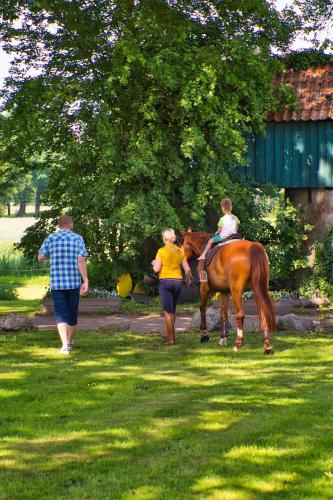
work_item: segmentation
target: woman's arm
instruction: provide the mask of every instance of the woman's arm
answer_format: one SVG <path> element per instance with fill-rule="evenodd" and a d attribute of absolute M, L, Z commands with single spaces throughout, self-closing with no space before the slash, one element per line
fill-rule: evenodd
<path fill-rule="evenodd" d="M 185 272 L 186 282 L 187 285 L 189 286 L 191 283 L 193 278 L 192 276 L 190 267 L 186 258 L 187 257 L 185 257 L 182 262 L 182 264 L 181 264 Z"/>
<path fill-rule="evenodd" d="M 159 272 L 160 272 L 162 265 L 161 259 L 157 258 L 155 259 L 151 262 L 154 272 L 158 273 Z"/>

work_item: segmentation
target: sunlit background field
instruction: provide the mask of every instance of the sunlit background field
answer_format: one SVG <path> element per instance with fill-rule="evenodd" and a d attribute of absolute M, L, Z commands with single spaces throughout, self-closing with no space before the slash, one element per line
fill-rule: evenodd
<path fill-rule="evenodd" d="M 4 314 L 14 312 L 13 311 L 31 314 L 39 310 L 41 300 L 48 289 L 49 283 L 48 263 L 38 263 L 37 260 L 33 262 L 29 262 L 23 257 L 22 253 L 15 249 L 14 244 L 19 241 L 27 227 L 34 223 L 35 219 L 31 217 L 17 218 L 3 218 L 0 218 L 0 313 Z"/>

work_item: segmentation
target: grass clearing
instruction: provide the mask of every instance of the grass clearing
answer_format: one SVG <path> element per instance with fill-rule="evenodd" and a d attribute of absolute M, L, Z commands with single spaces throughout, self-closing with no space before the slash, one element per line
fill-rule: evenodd
<path fill-rule="evenodd" d="M 274 339 L 275 357 L 263 357 L 260 335 L 246 334 L 247 346 L 239 353 L 218 348 L 216 334 L 209 344 L 200 345 L 196 334 L 177 335 L 178 344 L 170 349 L 159 336 L 136 336 L 126 333 L 78 332 L 77 349 L 69 358 L 58 355 L 59 342 L 55 333 L 37 332 L 32 334 L 2 335 L 0 345 L 1 397 L 0 480 L 0 498 L 18 498 L 188 499 L 329 499 L 333 498 L 333 413 L 332 338 L 315 335 L 275 334 Z"/>
<path fill-rule="evenodd" d="M 0 240 L 7 242 L 18 242 L 23 235 L 25 230 L 36 222 L 37 220 L 36 218 L 27 216 L 29 217 L 0 217 Z"/>
<path fill-rule="evenodd" d="M 5 240 L 0 240 L 0 255 L 3 253 L 12 252 L 14 249 L 14 245 L 13 241 Z"/>
<path fill-rule="evenodd" d="M 43 276 L 26 277 L 19 276 L 0 276 L 0 298 L 2 297 L 1 292 L 5 290 L 14 290 L 18 299 L 14 300 L 0 300 L 0 315 L 14 313 L 14 312 L 32 315 L 41 311 L 41 301 L 44 296 L 49 285 L 49 276 Z"/>
<path fill-rule="evenodd" d="M 42 308 L 41 301 L 38 299 L 26 299 L 22 300 L 18 299 L 16 300 L 0 300 L 0 316 L 2 315 L 14 313 L 20 313 L 25 314 L 29 316 L 33 316 L 41 312 Z"/>

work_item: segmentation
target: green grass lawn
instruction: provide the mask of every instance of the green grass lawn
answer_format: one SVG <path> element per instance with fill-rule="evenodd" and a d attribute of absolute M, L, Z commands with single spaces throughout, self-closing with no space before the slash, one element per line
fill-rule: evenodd
<path fill-rule="evenodd" d="M 216 345 L 217 336 L 208 344 L 200 345 L 196 334 L 179 335 L 176 347 L 167 347 L 160 337 L 88 332 L 77 334 L 77 351 L 67 358 L 58 354 L 59 343 L 55 333 L 41 333 L 0 335 L 1 406 L 0 475 L 0 499 L 38 498 L 105 499 L 235 499 L 333 499 L 333 378 L 332 369 L 333 349 L 332 338 L 315 335 L 275 334 L 274 339 L 275 357 L 263 357 L 260 336 L 247 333 L 245 350 L 235 354 L 230 347 L 224 351 Z"/>
<path fill-rule="evenodd" d="M 2 288 L 8 288 L 15 289 L 17 294 L 17 300 L 0 300 L 0 315 L 14 313 L 13 312 L 33 315 L 41 311 L 41 300 L 45 294 L 49 283 L 49 276 L 43 276 L 26 277 L 21 276 L 0 276 L 0 293 Z"/>

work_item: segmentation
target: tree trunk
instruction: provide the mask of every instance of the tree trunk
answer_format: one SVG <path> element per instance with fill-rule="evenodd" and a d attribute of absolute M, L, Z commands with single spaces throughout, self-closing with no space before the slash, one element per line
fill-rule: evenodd
<path fill-rule="evenodd" d="M 18 214 L 17 212 L 17 217 L 23 217 L 26 213 L 26 202 L 24 200 L 20 200 L 19 209 Z"/>
<path fill-rule="evenodd" d="M 35 216 L 38 216 L 40 212 L 40 193 L 38 189 L 36 190 L 35 199 Z"/>
<path fill-rule="evenodd" d="M 9 201 L 7 203 L 7 216 L 10 216 L 11 214 L 11 205 Z"/>

